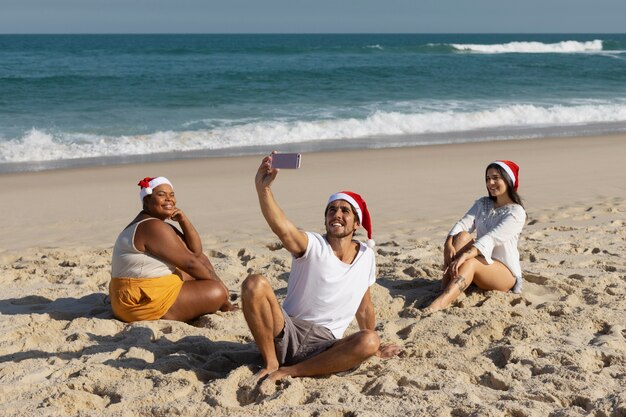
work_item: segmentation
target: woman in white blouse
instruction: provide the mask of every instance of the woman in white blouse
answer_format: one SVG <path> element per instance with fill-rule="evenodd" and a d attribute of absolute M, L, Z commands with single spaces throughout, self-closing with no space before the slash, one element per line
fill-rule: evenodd
<path fill-rule="evenodd" d="M 472 283 L 482 289 L 491 290 L 521 292 L 522 276 L 518 248 L 518 240 L 526 219 L 526 214 L 517 191 L 519 180 L 519 167 L 511 161 L 500 160 L 487 165 L 485 178 L 488 195 L 477 200 L 462 218 L 457 222 L 449 233 L 444 246 L 444 266 L 445 270 L 442 285 L 443 292 L 426 308 L 431 311 L 446 308 Z M 476 239 L 471 235 L 475 230 Z"/>

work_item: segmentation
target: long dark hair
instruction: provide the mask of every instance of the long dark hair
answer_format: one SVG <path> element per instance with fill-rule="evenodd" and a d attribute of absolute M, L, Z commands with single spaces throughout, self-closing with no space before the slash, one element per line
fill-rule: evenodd
<path fill-rule="evenodd" d="M 523 207 L 522 199 L 518 193 L 514 189 L 514 185 L 511 179 L 501 166 L 495 163 L 490 163 L 487 167 L 485 171 L 485 178 L 488 170 L 493 168 L 498 171 L 499 175 L 503 178 L 507 186 L 507 193 L 510 199 L 517 204 Z M 489 193 L 488 189 L 488 195 L 491 200 L 496 201 L 496 197 L 493 196 Z"/>

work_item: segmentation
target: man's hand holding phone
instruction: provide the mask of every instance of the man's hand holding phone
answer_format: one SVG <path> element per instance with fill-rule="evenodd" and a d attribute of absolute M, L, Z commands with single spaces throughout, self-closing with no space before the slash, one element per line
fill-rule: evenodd
<path fill-rule="evenodd" d="M 301 153 L 273 153 L 271 156 L 272 159 L 271 164 L 271 169 L 297 169 L 300 167 L 301 159 Z"/>

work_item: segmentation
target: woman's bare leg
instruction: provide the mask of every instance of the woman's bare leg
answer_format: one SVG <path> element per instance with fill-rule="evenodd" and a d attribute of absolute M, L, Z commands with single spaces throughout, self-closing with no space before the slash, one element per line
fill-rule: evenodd
<path fill-rule="evenodd" d="M 475 241 L 470 233 L 463 231 L 454 236 L 452 242 L 456 252 L 459 255 L 470 248 Z M 442 280 L 442 291 L 447 287 L 451 277 L 447 267 L 449 265 L 444 265 L 446 266 Z M 443 263 L 445 264 L 445 258 Z"/>
<path fill-rule="evenodd" d="M 473 281 L 479 288 L 487 290 L 508 291 L 515 285 L 515 278 L 507 267 L 499 261 L 495 261 L 490 266 L 483 257 L 477 257 L 466 261 L 461 267 L 457 276 L 450 279 L 442 294 L 433 301 L 428 307 L 429 310 L 438 310 L 448 307 Z"/>
<path fill-rule="evenodd" d="M 184 280 L 181 290 L 175 302 L 168 311 L 162 318 L 165 319 L 187 322 L 203 315 L 213 313 L 219 310 L 225 311 L 229 310 L 230 303 L 228 299 L 228 292 L 222 283 L 214 280 L 196 280 L 192 278 L 191 280 Z"/>

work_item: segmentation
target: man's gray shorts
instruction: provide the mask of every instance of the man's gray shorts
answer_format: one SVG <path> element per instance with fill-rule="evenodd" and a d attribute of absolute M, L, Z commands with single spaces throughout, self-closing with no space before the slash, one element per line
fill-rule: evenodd
<path fill-rule="evenodd" d="M 285 321 L 284 329 L 274 340 L 277 358 L 281 366 L 285 365 L 289 366 L 303 361 L 316 355 L 330 348 L 337 340 L 334 336 L 331 331 L 324 327 L 307 321 L 291 317 L 282 309 Z"/>

